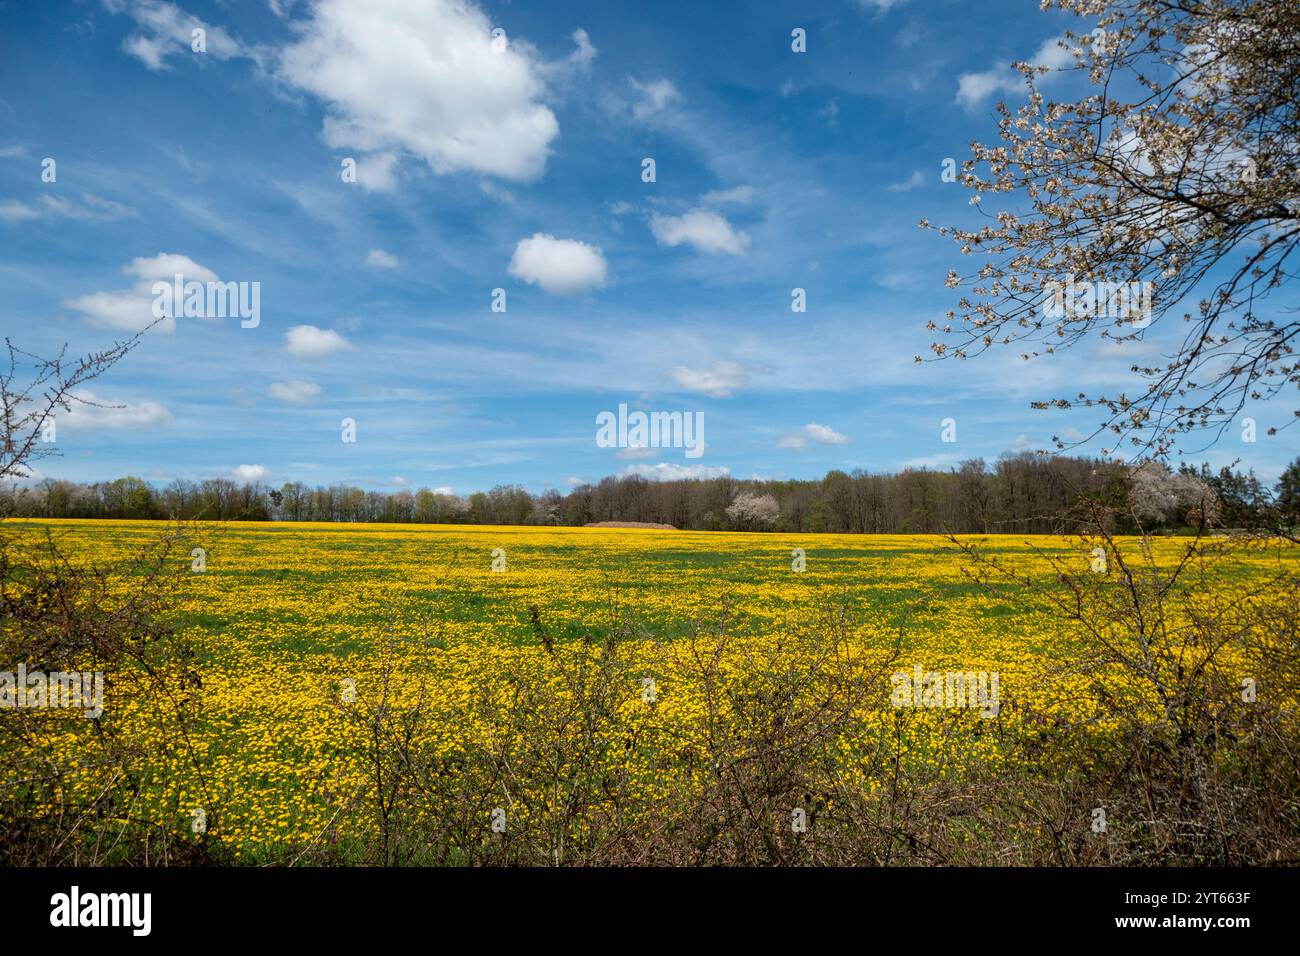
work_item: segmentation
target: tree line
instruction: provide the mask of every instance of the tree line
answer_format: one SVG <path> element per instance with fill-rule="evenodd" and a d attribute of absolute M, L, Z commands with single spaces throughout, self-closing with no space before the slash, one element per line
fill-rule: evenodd
<path fill-rule="evenodd" d="M 1104 459 L 1024 453 L 1004 456 L 990 463 L 976 457 L 948 470 L 909 467 L 894 473 L 832 470 L 820 479 L 762 480 L 729 477 L 656 481 L 633 475 L 612 476 L 562 493 L 551 489 L 535 495 L 514 484 L 462 496 L 425 488 L 378 492 L 341 484 L 311 487 L 294 481 L 277 488 L 223 478 L 174 481 L 160 488 L 134 476 L 86 484 L 54 479 L 0 489 L 0 514 L 16 517 L 418 523 L 445 523 L 578 526 L 605 521 L 658 523 L 691 530 L 765 530 L 812 533 L 1048 533 L 1062 529 L 1060 518 L 1084 500 L 1100 500 L 1140 519 L 1145 527 L 1179 526 L 1197 501 L 1212 500 L 1216 523 L 1229 527 L 1258 527 L 1266 514 L 1300 512 L 1300 458 L 1270 487 L 1249 471 L 1185 464 L 1176 472 L 1150 462 L 1140 469 Z"/>

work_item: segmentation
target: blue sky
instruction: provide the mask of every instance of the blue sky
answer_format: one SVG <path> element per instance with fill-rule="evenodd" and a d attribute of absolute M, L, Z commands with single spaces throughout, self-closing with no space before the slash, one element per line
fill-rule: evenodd
<path fill-rule="evenodd" d="M 30 351 L 96 350 L 149 321 L 152 281 L 181 269 L 191 278 L 260 283 L 260 323 L 181 317 L 155 329 L 90 395 L 113 408 L 84 408 L 60 421 L 57 457 L 40 462 L 41 475 L 94 481 L 126 475 L 450 488 L 459 494 L 513 481 L 538 492 L 629 470 L 653 476 L 819 477 L 831 468 L 946 467 L 971 457 L 1047 446 L 1052 435 L 1088 428 L 1087 414 L 1033 411 L 1031 401 L 1081 391 L 1139 387 L 1128 371 L 1136 348 L 1159 351 L 1159 334 L 1128 352 L 1094 343 L 1026 365 L 1012 351 L 974 362 L 914 365 L 932 337 L 924 328 L 953 305 L 948 268 L 962 265 L 950 243 L 916 226 L 970 221 L 967 193 L 939 177 L 948 156 L 960 162 L 973 138 L 994 138 L 993 102 L 1016 93 L 1011 60 L 1032 58 L 1073 19 L 1040 12 L 1036 0 L 842 0 L 807 4 L 450 3 L 449 0 L 0 3 L 0 329 Z M 706 452 L 619 450 L 596 446 L 596 415 L 626 402 L 633 409 L 703 412 Z M 1274 477 L 1297 452 L 1279 403 L 1247 411 L 1258 419 L 1260 441 L 1237 441 L 1234 431 L 1207 457 Z M 807 30 L 807 53 L 791 51 L 791 29 Z M 957 442 L 941 442 L 941 422 L 957 420 Z M 791 312 L 791 289 L 803 288 L 807 312 Z M 340 440 L 343 418 L 356 421 L 357 441 Z M 42 182 L 42 159 L 55 159 L 55 182 Z M 493 289 L 505 289 L 506 311 L 492 312 Z M 643 182 L 643 159 L 654 158 L 656 182 Z M 344 182 L 344 161 L 354 159 L 359 182 Z M 192 50 L 193 29 L 205 30 L 206 51 Z"/>

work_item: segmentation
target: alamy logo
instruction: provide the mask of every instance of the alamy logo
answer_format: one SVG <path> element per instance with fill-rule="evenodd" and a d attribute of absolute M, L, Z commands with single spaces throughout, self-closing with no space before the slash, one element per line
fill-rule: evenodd
<path fill-rule="evenodd" d="M 102 672 L 57 672 L 28 671 L 23 663 L 16 672 L 0 671 L 0 709 L 25 708 L 51 708 L 80 709 L 87 718 L 97 718 L 103 714 L 104 680 Z"/>
<path fill-rule="evenodd" d="M 596 417 L 597 430 L 596 445 L 602 448 L 684 448 L 686 459 L 698 458 L 704 453 L 703 412 L 652 412 L 634 411 L 629 414 L 627 403 L 620 403 L 617 413 L 602 410 Z"/>
<path fill-rule="evenodd" d="M 135 936 L 149 936 L 151 929 L 151 893 L 81 893 L 78 886 L 73 885 L 69 893 L 56 893 L 51 898 L 50 924 L 55 927 L 131 927 Z"/>
<path fill-rule="evenodd" d="M 978 710 L 984 718 L 996 717 L 1000 710 L 999 695 L 999 672 L 948 672 L 924 671 L 921 664 L 915 664 L 912 672 L 898 671 L 891 675 L 892 690 L 891 701 L 895 708 L 965 708 Z"/>
<path fill-rule="evenodd" d="M 260 323 L 260 282 L 185 281 L 184 275 L 177 273 L 171 283 L 160 281 L 154 283 L 151 290 L 154 297 L 152 313 L 155 318 L 216 318 L 239 317 L 243 328 L 256 328 Z"/>
<path fill-rule="evenodd" d="M 1151 282 L 1079 282 L 1072 276 L 1065 282 L 1053 280 L 1046 283 L 1046 299 L 1044 305 L 1044 316 L 1054 319 L 1110 318 L 1139 330 L 1149 326 L 1152 318 Z"/>

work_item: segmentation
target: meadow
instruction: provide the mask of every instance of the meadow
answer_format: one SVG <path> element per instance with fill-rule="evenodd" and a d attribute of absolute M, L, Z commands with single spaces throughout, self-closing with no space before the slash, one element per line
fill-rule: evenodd
<path fill-rule="evenodd" d="M 103 815 L 108 791 L 119 826 L 96 831 L 95 859 L 112 859 L 111 842 L 132 827 L 167 835 L 166 844 L 217 862 L 674 862 L 646 847 L 688 845 L 704 859 L 725 842 L 723 862 L 748 861 L 757 851 L 796 863 L 817 834 L 873 818 L 885 833 L 899 826 L 901 781 L 954 803 L 943 861 L 1020 862 L 1005 850 L 978 857 L 990 827 L 1041 827 L 1040 813 L 980 815 L 981 789 L 1010 773 L 1060 788 L 1086 772 L 1100 743 L 1126 731 L 1120 715 L 1140 711 L 1154 724 L 1169 718 L 1142 680 L 1090 655 L 1089 639 L 1020 582 L 973 576 L 970 560 L 942 537 L 750 534 L 626 529 L 276 523 L 199 528 L 171 558 L 180 582 L 167 622 L 186 642 L 191 683 L 166 694 L 176 713 L 133 696 L 132 683 L 108 670 L 103 723 L 130 759 L 98 760 L 98 722 L 55 711 L 35 715 L 37 731 L 1 740 L 6 796 L 21 788 L 36 762 L 53 775 L 53 803 Z M 5 523 L 20 540 L 51 534 L 63 553 L 118 573 L 166 527 L 154 522 L 36 521 Z M 966 707 L 901 708 L 891 702 L 892 674 L 927 671 L 997 674 L 999 701 L 994 715 Z M 1087 572 L 1088 549 L 1064 537 L 984 536 L 965 540 L 1007 567 L 1050 585 L 1053 558 Z M 1249 591 L 1251 581 L 1296 570 L 1300 549 L 1259 545 L 1207 570 L 1211 595 Z M 1229 689 L 1256 672 L 1248 654 L 1228 646 L 1212 662 Z M 1090 806 L 1055 808 L 1081 846 L 1094 838 Z M 1153 566 L 1175 565 L 1185 541 L 1160 537 L 1147 544 Z M 927 862 L 914 840 L 899 851 L 907 860 Z M 1116 545 L 1132 555 L 1146 553 L 1132 538 Z M 1183 641 L 1180 667 L 1198 659 Z M 749 837 L 726 836 L 743 818 Z M 875 862 L 890 862 L 894 851 L 874 849 Z"/>

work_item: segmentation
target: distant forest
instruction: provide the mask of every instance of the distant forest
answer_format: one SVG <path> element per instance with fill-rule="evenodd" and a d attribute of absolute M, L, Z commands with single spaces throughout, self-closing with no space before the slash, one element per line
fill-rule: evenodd
<path fill-rule="evenodd" d="M 1228 527 L 1257 527 L 1261 514 L 1279 506 L 1294 514 L 1300 497 L 1300 458 L 1290 466 L 1273 489 L 1248 472 L 1184 465 L 1176 474 L 1160 466 L 1139 481 L 1132 466 L 1096 459 L 1025 454 L 1005 456 L 991 464 L 976 458 L 946 472 L 912 467 L 893 474 L 833 470 L 820 480 L 706 479 L 651 481 L 639 476 L 613 476 L 563 492 L 551 490 L 535 495 L 513 484 L 460 497 L 423 488 L 378 492 L 342 485 L 310 487 L 295 481 L 276 488 L 222 478 L 174 482 L 158 488 L 134 476 L 90 484 L 53 480 L 0 490 L 0 514 L 17 517 L 324 521 L 329 522 L 445 523 L 578 526 L 604 521 L 660 523 L 691 530 L 764 530 L 817 533 L 1046 533 L 1061 529 L 1059 518 L 1083 499 L 1100 499 L 1126 512 L 1139 505 L 1146 527 L 1184 524 L 1187 503 L 1207 489 L 1213 494 L 1217 522 Z"/>

